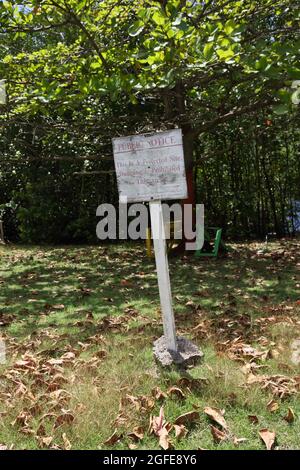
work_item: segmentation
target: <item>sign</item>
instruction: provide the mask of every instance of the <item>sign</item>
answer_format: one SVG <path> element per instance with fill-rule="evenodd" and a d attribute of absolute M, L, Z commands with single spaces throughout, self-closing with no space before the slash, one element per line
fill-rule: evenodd
<path fill-rule="evenodd" d="M 149 202 L 155 200 L 164 200 L 183 199 L 187 198 L 187 188 L 185 172 L 183 146 L 181 129 L 176 129 L 158 133 L 130 136 L 113 139 L 113 145 L 114 159 L 120 200 L 130 202 Z"/>
<path fill-rule="evenodd" d="M 151 134 L 131 136 L 113 139 L 113 150 L 120 202 L 149 202 L 150 210 L 152 235 L 154 243 L 156 266 L 164 331 L 164 342 L 167 354 L 178 352 L 178 347 L 172 302 L 164 224 L 161 200 L 183 199 L 187 198 L 187 188 L 185 172 L 182 133 L 180 129 L 176 129 L 169 131 Z"/>

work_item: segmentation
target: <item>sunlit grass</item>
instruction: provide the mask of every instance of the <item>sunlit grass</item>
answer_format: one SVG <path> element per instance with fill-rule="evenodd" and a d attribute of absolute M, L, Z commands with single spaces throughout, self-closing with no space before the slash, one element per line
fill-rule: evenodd
<path fill-rule="evenodd" d="M 41 357 L 59 357 L 68 350 L 75 351 L 82 364 L 74 369 L 72 365 L 65 368 L 64 373 L 69 381 L 63 386 L 71 396 L 68 406 L 76 418 L 71 425 L 66 424 L 54 430 L 49 426 L 45 432 L 53 434 L 53 444 L 63 445 L 62 436 L 64 432 L 74 448 L 106 448 L 104 441 L 114 432 L 121 399 L 127 395 L 151 397 L 155 386 L 166 392 L 170 387 L 178 385 L 184 373 L 178 369 L 163 370 L 154 363 L 151 344 L 162 332 L 157 284 L 153 259 L 146 259 L 144 247 L 140 245 L 93 246 L 95 247 L 21 247 L 9 246 L 0 248 L 0 318 L 12 318 L 0 332 L 24 347 L 41 331 L 49 331 L 58 337 L 54 340 L 44 337 L 33 353 Z M 179 415 L 192 410 L 199 410 L 199 420 L 189 426 L 187 436 L 178 442 L 172 434 L 173 445 L 178 449 L 230 449 L 235 447 L 232 439 L 220 444 L 213 443 L 209 421 L 203 412 L 205 405 L 223 409 L 232 435 L 247 439 L 238 446 L 243 449 L 264 449 L 257 433 L 259 429 L 266 427 L 276 431 L 279 448 L 299 448 L 300 422 L 300 405 L 296 395 L 279 402 L 279 409 L 274 414 L 267 410 L 267 404 L 272 398 L 270 392 L 257 385 L 246 387 L 242 363 L 230 359 L 218 349 L 218 342 L 233 338 L 238 327 L 244 342 L 259 348 L 260 336 L 265 336 L 271 352 L 267 360 L 259 364 L 259 373 L 268 375 L 281 374 L 293 376 L 299 374 L 299 365 L 291 363 L 291 342 L 300 337 L 299 324 L 289 324 L 289 318 L 299 319 L 298 258 L 276 260 L 254 256 L 259 246 L 235 246 L 238 251 L 229 258 L 216 260 L 196 259 L 192 257 L 170 259 L 170 269 L 177 327 L 181 333 L 192 338 L 206 353 L 203 362 L 185 373 L 190 378 L 200 379 L 201 386 L 196 390 L 184 390 L 185 400 L 166 398 L 164 402 L 165 418 L 172 423 Z M 26 395 L 15 402 L 11 409 L 5 399 L 6 386 L 0 376 L 0 442 L 15 448 L 37 448 L 38 444 L 34 435 L 24 434 L 12 424 L 18 413 L 28 407 Z M 127 435 L 135 426 L 142 426 L 145 432 L 144 440 L 136 444 L 138 448 L 159 448 L 157 438 L 147 433 L 150 414 L 158 414 L 162 402 L 155 402 L 152 410 L 142 412 L 134 407 L 125 407 L 126 420 L 118 430 L 123 436 L 115 448 L 127 448 L 130 441 Z M 0 367 L 0 374 L 4 374 L 24 350 L 15 346 L 8 350 L 8 363 Z M 104 318 L 121 317 L 126 317 L 119 329 L 99 329 Z M 101 348 L 108 353 L 92 371 L 85 365 Z M 106 343 L 92 345 L 85 349 L 79 345 L 98 333 L 102 335 Z M 258 320 L 275 316 L 275 321 L 260 333 Z M 40 417 L 48 411 L 47 402 L 41 401 L 41 411 L 32 424 L 38 430 Z M 283 419 L 289 407 L 293 407 L 296 417 L 294 424 L 289 424 Z M 250 424 L 248 415 L 256 415 L 259 421 L 257 425 Z M 270 243 L 268 251 L 277 250 L 279 245 Z M 203 332 L 193 329 L 203 321 Z M 134 309 L 137 315 L 126 314 L 127 309 Z"/>

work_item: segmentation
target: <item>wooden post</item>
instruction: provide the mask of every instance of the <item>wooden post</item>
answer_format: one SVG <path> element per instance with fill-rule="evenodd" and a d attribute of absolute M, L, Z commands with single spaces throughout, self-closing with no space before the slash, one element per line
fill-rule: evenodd
<path fill-rule="evenodd" d="M 160 199 L 149 203 L 150 208 L 152 235 L 153 237 L 157 274 L 163 322 L 164 334 L 167 347 L 168 350 L 175 352 L 177 351 L 177 346 L 175 324 L 172 302 L 170 281 L 165 234 L 162 206 Z"/>

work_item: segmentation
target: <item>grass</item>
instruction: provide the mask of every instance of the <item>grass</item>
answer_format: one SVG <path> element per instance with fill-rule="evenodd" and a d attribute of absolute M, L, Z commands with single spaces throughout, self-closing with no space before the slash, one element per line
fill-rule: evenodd
<path fill-rule="evenodd" d="M 138 449 L 159 449 L 158 437 L 148 432 L 150 416 L 158 416 L 162 404 L 166 421 L 173 423 L 178 416 L 193 410 L 199 413 L 199 417 L 187 425 L 187 435 L 179 440 L 170 431 L 170 438 L 175 449 L 236 449 L 233 436 L 246 439 L 238 445 L 238 449 L 263 449 L 264 445 L 259 437 L 259 429 L 266 428 L 276 432 L 278 449 L 300 449 L 299 363 L 292 358 L 293 343 L 300 338 L 299 242 L 287 240 L 267 245 L 254 243 L 234 245 L 234 252 L 224 259 L 171 258 L 170 267 L 176 322 L 178 333 L 188 337 L 201 347 L 205 355 L 203 362 L 194 368 L 183 371 L 175 368 L 163 370 L 155 364 L 152 353 L 152 343 L 162 332 L 158 292 L 154 261 L 147 259 L 143 245 L 119 245 L 92 247 L 40 247 L 0 246 L 0 333 L 6 345 L 6 363 L 0 366 L 0 444 L 17 449 L 34 449 L 42 447 L 84 449 L 107 449 L 111 443 L 105 443 L 115 430 L 119 439 L 112 445 L 116 450 L 134 446 Z M 210 427 L 212 423 L 202 410 L 207 406 L 225 410 L 225 417 L 230 431 L 227 440 L 217 443 L 213 440 Z M 154 388 L 166 392 L 173 386 L 179 387 L 185 396 L 183 400 L 171 394 L 162 400 L 156 398 Z M 267 382 L 246 384 L 250 373 L 256 376 L 275 377 L 275 386 Z M 293 380 L 281 394 L 276 376 Z M 135 440 L 127 435 L 137 427 L 142 427 L 144 438 Z M 296 417 L 290 425 L 284 418 L 291 407 Z M 278 410 L 269 412 L 267 405 L 273 398 L 278 404 Z M 243 350 L 243 346 L 255 348 L 250 358 Z M 255 415 L 259 423 L 251 424 L 248 416 Z M 241 344 L 242 351 L 236 350 L 235 343 Z M 262 356 L 255 356 L 256 351 L 266 353 Z"/>

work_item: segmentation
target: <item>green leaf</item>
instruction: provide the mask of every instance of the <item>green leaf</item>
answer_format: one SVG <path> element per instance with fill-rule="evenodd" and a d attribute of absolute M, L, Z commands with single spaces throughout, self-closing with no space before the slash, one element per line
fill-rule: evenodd
<path fill-rule="evenodd" d="M 134 37 L 139 35 L 142 31 L 144 28 L 145 23 L 141 20 L 136 20 L 129 28 L 128 32 L 130 36 Z"/>
<path fill-rule="evenodd" d="M 290 67 L 287 69 L 289 76 L 289 78 L 293 80 L 300 80 L 300 69 Z"/>
<path fill-rule="evenodd" d="M 165 24 L 165 18 L 163 14 L 159 11 L 156 10 L 153 15 L 152 18 L 154 22 L 158 25 L 162 25 Z"/>
<path fill-rule="evenodd" d="M 292 100 L 293 104 L 298 105 L 300 104 L 300 86 L 299 89 L 296 90 L 292 95 Z"/>
<path fill-rule="evenodd" d="M 216 51 L 220 59 L 225 60 L 231 59 L 235 54 L 233 50 L 231 49 L 226 50 L 220 49 Z"/>
<path fill-rule="evenodd" d="M 151 10 L 148 8 L 142 8 L 138 11 L 137 15 L 144 20 L 149 18 L 151 14 Z"/>
<path fill-rule="evenodd" d="M 282 115 L 286 114 L 289 110 L 288 106 L 285 104 L 282 104 L 278 105 L 273 108 L 274 112 L 278 115 Z"/>
<path fill-rule="evenodd" d="M 263 56 L 255 63 L 255 67 L 257 70 L 266 71 L 270 66 L 270 65 L 266 57 L 264 56 Z"/>
<path fill-rule="evenodd" d="M 92 70 L 94 70 L 98 69 L 102 67 L 102 63 L 99 61 L 93 61 L 90 66 Z"/>
<path fill-rule="evenodd" d="M 230 35 L 236 28 L 236 26 L 233 20 L 228 20 L 225 25 L 225 31 L 227 35 Z"/>
<path fill-rule="evenodd" d="M 207 43 L 204 48 L 203 54 L 205 58 L 206 59 L 208 60 L 212 58 L 213 55 L 214 43 L 210 42 L 211 43 Z"/>

